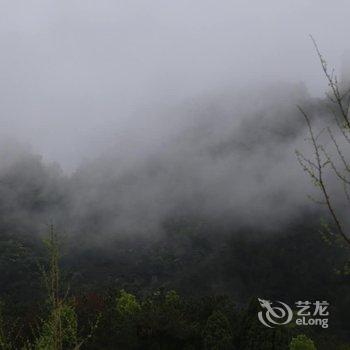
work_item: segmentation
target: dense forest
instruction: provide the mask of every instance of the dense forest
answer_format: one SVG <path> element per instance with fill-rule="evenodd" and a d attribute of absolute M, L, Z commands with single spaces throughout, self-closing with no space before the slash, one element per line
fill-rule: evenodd
<path fill-rule="evenodd" d="M 24 349 L 46 350 L 79 349 L 146 349 L 329 350 L 350 349 L 350 331 L 349 326 L 350 302 L 349 249 L 333 230 L 327 211 L 307 200 L 305 195 L 313 189 L 304 181 L 293 150 L 305 136 L 305 125 L 290 101 L 301 101 L 311 113 L 310 118 L 325 119 L 327 101 L 309 98 L 304 89 L 283 86 L 281 91 L 268 91 L 241 123 L 232 126 L 230 94 L 194 109 L 192 114 L 201 116 L 192 127 L 186 128 L 161 149 L 138 158 L 109 155 L 83 163 L 71 174 L 63 172 L 57 164 L 47 162 L 23 145 L 8 140 L 2 143 L 0 170 L 0 345 L 3 350 Z M 279 301 L 292 305 L 299 301 L 325 301 L 329 303 L 329 327 L 296 325 L 292 322 L 270 328 L 259 321 L 258 315 L 262 310 L 261 300 Z M 283 101 L 277 106 L 271 96 Z"/>
<path fill-rule="evenodd" d="M 179 0 L 175 1 L 111 0 L 0 0 L 0 350 L 350 350 L 350 96 L 349 1 L 281 0 Z"/>
<path fill-rule="evenodd" d="M 1 210 L 0 275 L 1 321 L 0 344 L 3 349 L 257 349 L 348 349 L 350 343 L 348 317 L 350 310 L 350 280 L 347 272 L 348 250 L 336 240 L 322 232 L 322 212 L 304 211 L 297 220 L 272 229 L 209 219 L 193 212 L 187 215 L 180 211 L 163 220 L 161 231 L 153 235 L 134 234 L 109 236 L 93 230 L 103 226 L 105 212 L 91 211 L 87 222 L 72 234 L 51 224 L 53 213 L 66 211 L 72 204 L 67 200 L 71 178 L 67 178 L 55 166 L 47 165 L 38 157 L 25 152 L 3 169 L 0 183 L 1 195 L 0 200 Z M 329 328 L 281 326 L 270 329 L 258 322 L 257 314 L 260 309 L 258 298 L 283 301 L 292 304 L 298 300 L 327 300 L 330 304 Z"/>

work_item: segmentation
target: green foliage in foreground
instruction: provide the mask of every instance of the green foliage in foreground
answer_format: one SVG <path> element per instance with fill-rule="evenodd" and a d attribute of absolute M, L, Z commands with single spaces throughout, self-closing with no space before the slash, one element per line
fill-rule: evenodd
<path fill-rule="evenodd" d="M 306 336 L 302 334 L 303 335 L 299 335 L 296 337 L 292 338 L 289 349 L 292 350 L 316 350 L 316 348 L 313 341 L 309 338 Z"/>
<path fill-rule="evenodd" d="M 42 331 L 35 343 L 34 350 L 44 350 L 61 348 L 66 349 L 70 348 L 72 349 L 77 346 L 78 339 L 77 336 L 77 320 L 75 310 L 69 305 L 64 304 L 58 309 L 53 311 L 48 320 L 43 323 L 42 327 Z M 59 323 L 61 328 L 62 333 L 58 339 L 56 332 L 56 324 Z"/>
<path fill-rule="evenodd" d="M 232 349 L 232 334 L 230 324 L 226 316 L 222 312 L 218 311 L 214 311 L 207 321 L 203 334 L 203 340 L 205 349 L 222 350 L 228 349 L 226 350 Z"/>
<path fill-rule="evenodd" d="M 315 239 L 306 246 L 304 237 L 294 235 L 293 239 L 281 238 L 263 243 L 236 237 L 220 245 L 220 254 L 216 257 L 214 248 L 194 235 L 193 243 L 189 244 L 191 235 L 187 232 L 184 238 L 174 234 L 168 242 L 163 241 L 161 246 L 156 245 L 130 250 L 130 246 L 118 242 L 109 254 L 88 254 L 82 261 L 75 253 L 61 260 L 55 235 L 46 241 L 46 252 L 39 243 L 35 249 L 28 249 L 25 244 L 18 244 L 13 238 L 0 240 L 0 271 L 4 271 L 0 287 L 0 297 L 3 301 L 0 310 L 0 350 L 115 350 L 191 350 L 289 350 L 293 349 L 344 350 L 349 342 L 345 335 L 342 339 L 332 330 L 322 330 L 322 339 L 316 328 L 301 329 L 307 338 L 299 337 L 300 328 L 284 327 L 266 328 L 257 320 L 257 312 L 261 309 L 255 296 L 248 305 L 232 293 L 228 295 L 227 290 L 237 291 L 250 296 L 256 293 L 273 297 L 285 287 L 284 299 L 287 292 L 295 299 L 303 286 L 301 297 L 318 298 L 320 291 L 330 290 L 339 305 L 335 319 L 347 320 L 349 299 L 338 299 L 339 288 L 328 289 L 333 277 L 326 284 L 323 277 L 333 275 L 325 268 L 332 265 L 318 255 L 311 261 Z M 195 290 L 210 290 L 209 283 L 226 281 L 222 295 L 213 289 L 210 295 L 189 292 Z M 325 283 L 323 290 L 321 284 L 312 284 L 303 273 L 305 266 L 312 271 L 312 279 Z M 39 275 L 39 270 L 44 277 L 44 285 L 32 278 Z M 319 242 L 317 248 L 328 249 Z M 64 275 L 68 269 L 71 274 L 69 278 Z M 218 291 L 224 286 L 218 282 Z M 295 281 L 294 286 L 285 282 Z M 303 255 L 306 259 L 294 259 Z M 37 259 L 42 268 L 38 269 Z M 145 283 L 147 275 L 150 282 Z M 321 254 L 327 256 L 326 251 Z"/>

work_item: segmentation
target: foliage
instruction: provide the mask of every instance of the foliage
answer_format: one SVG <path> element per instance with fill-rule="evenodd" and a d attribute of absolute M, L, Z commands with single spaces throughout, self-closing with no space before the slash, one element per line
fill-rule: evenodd
<path fill-rule="evenodd" d="M 43 322 L 41 333 L 35 343 L 34 348 L 36 350 L 45 350 L 68 349 L 72 349 L 77 346 L 78 342 L 78 330 L 77 319 L 76 314 L 73 308 L 67 304 L 62 304 L 58 309 L 54 309 L 48 320 Z M 56 329 L 58 324 L 60 329 Z"/>
<path fill-rule="evenodd" d="M 290 337 L 290 331 L 287 327 L 273 328 L 274 329 L 267 328 L 260 323 L 257 318 L 257 314 L 260 307 L 256 298 L 253 298 L 250 302 L 246 311 L 243 315 L 240 324 L 239 349 L 242 350 L 253 350 L 257 349 L 262 350 L 273 350 L 271 349 L 287 350 Z"/>
<path fill-rule="evenodd" d="M 49 264 L 48 271 L 42 269 L 48 294 L 47 303 L 49 307 L 49 314 L 46 319 L 42 321 L 41 330 L 39 331 L 39 335 L 35 340 L 33 348 L 35 350 L 55 350 L 72 349 L 78 347 L 78 328 L 77 317 L 73 306 L 68 303 L 65 299 L 60 296 L 60 291 L 61 287 L 60 282 L 59 251 L 59 241 L 58 236 L 54 230 L 53 226 L 50 226 L 50 236 L 44 241 L 47 247 L 49 254 Z"/>
<path fill-rule="evenodd" d="M 350 142 L 350 95 L 349 82 L 340 82 L 336 74 L 334 68 L 330 70 L 326 61 L 321 53 L 317 44 L 313 37 L 311 38 L 313 42 L 325 77 L 328 83 L 329 91 L 325 92 L 328 99 L 328 107 L 331 117 L 331 122 L 327 125 L 318 130 L 312 125 L 312 120 L 314 116 L 310 115 L 303 107 L 298 107 L 306 122 L 309 136 L 307 140 L 311 146 L 313 154 L 310 156 L 305 156 L 301 151 L 296 151 L 297 158 L 301 167 L 311 180 L 320 194 L 322 200 L 311 198 L 315 203 L 321 204 L 326 207 L 333 224 L 334 230 L 328 230 L 327 232 L 332 235 L 336 234 L 339 239 L 339 243 L 350 246 L 350 237 L 347 231 L 346 219 L 343 213 L 349 209 L 350 200 L 349 193 L 350 179 L 349 181 L 350 169 L 350 163 L 348 158 Z M 318 117 L 319 121 L 323 118 Z M 326 139 L 323 138 L 325 133 Z"/>
<path fill-rule="evenodd" d="M 337 340 L 337 330 L 343 331 L 348 320 L 349 306 L 348 289 L 346 285 L 341 288 L 335 283 L 344 276 L 331 275 L 336 261 L 341 263 L 342 251 L 338 246 L 326 244 L 318 234 L 310 231 L 308 224 L 293 227 L 284 235 L 274 236 L 261 241 L 251 233 L 249 237 L 245 235 L 206 237 L 207 243 L 198 240 L 197 236 L 189 230 L 185 238 L 172 235 L 150 245 L 142 245 L 136 248 L 137 242 L 131 240 L 128 244 L 117 241 L 109 246 L 110 251 L 97 251 L 86 260 L 82 259 L 82 250 L 61 256 L 56 235 L 45 243 L 50 252 L 45 271 L 46 294 L 38 289 L 31 289 L 31 299 L 26 299 L 25 307 L 14 307 L 22 294 L 17 294 L 16 288 L 24 288 L 22 283 L 8 285 L 7 290 L 0 290 L 0 297 L 4 300 L 2 336 L 3 348 L 14 349 L 73 349 L 77 347 L 89 350 L 111 349 L 132 350 L 164 349 L 168 350 L 187 349 L 213 349 L 268 350 L 272 349 L 287 350 L 296 329 L 282 327 L 267 330 L 257 319 L 258 306 L 256 296 L 269 295 L 272 299 L 289 301 L 286 295 L 295 300 L 299 298 L 317 299 L 321 294 L 334 305 L 333 312 L 332 330 L 322 332 L 325 338 L 331 336 L 335 338 L 334 344 L 346 343 L 346 339 Z M 30 273 L 36 266 L 29 257 L 38 257 L 42 262 L 43 248 L 25 243 L 15 244 L 15 239 L 11 236 L 11 244 L 0 242 L 0 247 L 11 247 L 6 257 L 17 256 L 15 264 L 6 263 L 9 269 L 22 269 L 29 260 Z M 61 272 L 63 265 L 67 272 L 73 270 L 71 288 L 64 288 L 65 282 Z M 329 342 L 321 339 L 316 332 L 312 337 L 320 350 L 329 350 Z M 185 267 L 177 265 L 176 260 L 186 261 Z M 198 255 L 194 258 L 190 253 L 197 248 Z M 203 289 L 212 291 L 210 295 L 202 293 Z M 246 299 L 254 295 L 252 301 L 247 304 Z M 17 255 L 16 248 L 25 253 Z M 307 267 L 309 274 L 302 274 Z M 320 254 L 312 254 L 316 249 Z"/>
<path fill-rule="evenodd" d="M 128 293 L 124 290 L 120 290 L 120 295 L 117 299 L 116 305 L 116 309 L 119 316 L 126 319 L 134 319 L 140 311 L 141 309 L 140 305 L 133 294 Z"/>
<path fill-rule="evenodd" d="M 206 326 L 203 333 L 203 340 L 205 349 L 210 350 L 225 350 L 232 349 L 232 336 L 231 327 L 229 322 L 225 315 L 218 311 L 214 311 L 207 321 Z"/>
<path fill-rule="evenodd" d="M 290 350 L 316 350 L 316 348 L 313 341 L 305 335 L 301 334 L 303 335 L 299 335 L 296 337 L 292 338 L 292 340 L 289 347 Z"/>
<path fill-rule="evenodd" d="M 2 310 L 3 305 L 0 302 L 0 349 L 5 350 L 9 350 L 12 348 L 11 341 L 10 342 L 8 331 L 5 326 L 3 317 Z"/>

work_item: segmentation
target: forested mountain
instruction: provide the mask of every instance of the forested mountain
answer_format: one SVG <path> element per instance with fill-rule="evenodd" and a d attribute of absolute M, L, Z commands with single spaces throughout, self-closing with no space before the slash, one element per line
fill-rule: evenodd
<path fill-rule="evenodd" d="M 295 221 L 279 224 L 272 230 L 268 227 L 245 223 L 202 215 L 201 211 L 174 210 L 173 214 L 164 216 L 157 232 L 142 234 L 140 230 L 133 234 L 103 232 L 113 216 L 103 204 L 100 208 L 97 202 L 90 201 L 83 213 L 77 214 L 72 186 L 84 185 L 85 198 L 95 198 L 94 189 L 78 179 L 79 173 L 69 176 L 62 173 L 57 166 L 45 164 L 39 157 L 23 152 L 18 154 L 2 169 L 0 181 L 1 222 L 0 296 L 2 303 L 2 322 L 1 341 L 4 349 L 20 348 L 31 343 L 34 348 L 49 349 L 45 320 L 51 312 L 43 271 L 51 272 L 52 252 L 45 244 L 53 222 L 59 223 L 54 228 L 58 238 L 60 277 L 59 294 L 69 306 L 63 315 L 73 315 L 62 321 L 75 325 L 64 341 L 63 348 L 69 349 L 82 342 L 83 349 L 247 349 L 287 349 L 292 338 L 303 332 L 313 339 L 318 349 L 337 349 L 348 340 L 349 331 L 348 320 L 350 300 L 350 281 L 346 272 L 347 250 L 322 232 L 321 218 L 325 214 L 305 209 Z M 294 328 L 281 326 L 275 329 L 267 329 L 256 320 L 259 307 L 257 298 L 280 300 L 292 304 L 298 300 L 326 300 L 330 302 L 330 327 L 319 332 L 313 327 Z M 129 178 L 121 181 L 124 186 L 137 179 Z M 105 193 L 108 204 L 109 193 Z"/>

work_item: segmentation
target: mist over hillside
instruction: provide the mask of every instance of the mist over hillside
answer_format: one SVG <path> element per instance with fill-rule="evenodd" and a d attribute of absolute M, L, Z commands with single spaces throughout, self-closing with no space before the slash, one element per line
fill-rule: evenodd
<path fill-rule="evenodd" d="M 225 90 L 222 94 L 199 97 L 181 106 L 161 112 L 176 116 L 182 125 L 153 141 L 153 147 L 141 147 L 133 154 L 133 148 L 138 142 L 136 137 L 118 149 L 118 139 L 115 140 L 115 147 L 93 160 L 85 161 L 71 174 L 64 173 L 58 164 L 50 164 L 18 142 L 3 141 L 2 151 L 4 156 L 0 164 L 2 221 L 10 229 L 39 233 L 45 231 L 47 223 L 52 222 L 69 235 L 83 234 L 103 238 L 137 234 L 153 236 L 161 232 L 165 222 L 171 217 L 195 217 L 237 228 L 244 227 L 267 229 L 273 232 L 303 216 L 311 207 L 306 195 L 313 190 L 297 163 L 294 150 L 305 147 L 304 140 L 306 134 L 305 123 L 297 108 L 297 104 L 303 105 L 318 116 L 325 114 L 325 102 L 310 97 L 303 86 L 281 84 L 235 94 Z"/>
<path fill-rule="evenodd" d="M 349 1 L 297 0 L 278 1 L 206 0 L 149 1 L 87 0 L 2 0 L 0 16 L 0 350 L 116 350 L 299 350 L 344 350 L 349 348 L 350 280 L 350 215 L 350 164 L 348 148 L 350 144 Z M 302 315 L 306 305 L 310 313 Z"/>
<path fill-rule="evenodd" d="M 329 4 L 323 4 L 315 10 L 311 2 L 291 2 L 286 6 L 275 0 L 250 5 L 225 1 L 218 5 L 211 1 L 197 1 L 189 6 L 185 0 L 167 4 L 160 1 L 145 4 L 134 1 L 126 3 L 107 1 L 102 5 L 77 1 L 57 4 L 51 1 L 45 4 L 32 0 L 18 6 L 7 1 L 0 16 L 0 39 L 3 49 L 0 71 L 3 77 L 0 83 L 1 147 L 0 171 L 4 221 L 21 231 L 42 232 L 46 223 L 52 221 L 62 230 L 73 236 L 82 231 L 105 237 L 134 234 L 153 235 L 161 232 L 164 221 L 173 216 L 197 216 L 229 225 L 263 227 L 273 230 L 296 219 L 309 207 L 305 194 L 312 190 L 297 164 L 293 150 L 304 147 L 305 124 L 296 106 L 300 104 L 319 117 L 325 114 L 326 101 L 317 97 L 323 93 L 325 84 L 308 33 L 318 37 L 331 63 L 338 64 L 343 76 L 347 76 L 346 47 L 335 44 L 334 36 L 323 26 L 332 13 L 338 20 L 334 25 L 338 30 L 337 41 L 345 43 L 348 23 L 344 11 Z"/>

